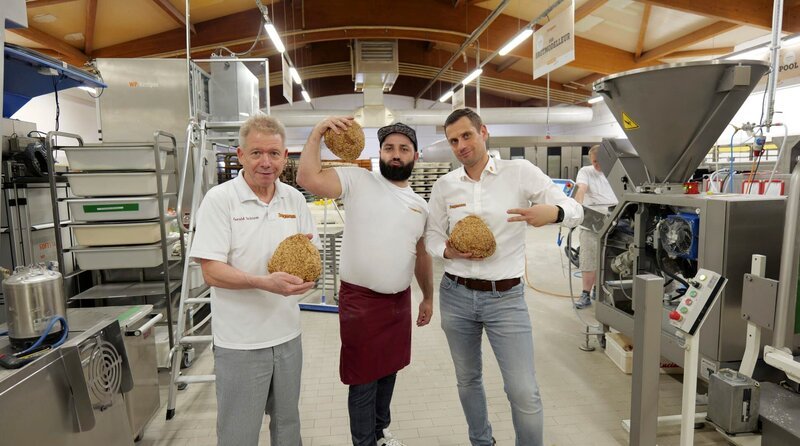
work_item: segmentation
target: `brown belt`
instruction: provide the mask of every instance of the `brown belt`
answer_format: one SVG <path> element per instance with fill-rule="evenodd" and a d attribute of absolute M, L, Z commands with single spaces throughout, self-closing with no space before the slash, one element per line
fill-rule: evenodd
<path fill-rule="evenodd" d="M 509 290 L 521 282 L 520 278 L 513 278 L 494 281 L 464 278 L 445 272 L 445 276 L 459 284 L 463 285 L 467 288 L 478 291 L 491 291 L 504 292 Z"/>

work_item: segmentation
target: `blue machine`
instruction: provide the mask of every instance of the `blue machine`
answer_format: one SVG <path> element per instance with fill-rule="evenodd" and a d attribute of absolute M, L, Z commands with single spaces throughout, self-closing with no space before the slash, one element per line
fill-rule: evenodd
<path fill-rule="evenodd" d="M 80 86 L 85 86 L 97 88 L 106 88 L 107 86 L 99 77 L 53 58 L 29 49 L 6 43 L 4 50 L 5 60 L 3 94 L 3 117 L 9 118 L 34 97 Z"/>
<path fill-rule="evenodd" d="M 669 215 L 665 218 L 659 234 L 663 248 L 671 255 L 692 260 L 697 260 L 698 255 L 699 237 L 698 239 L 700 220 L 699 215 L 691 213 L 680 213 Z"/>

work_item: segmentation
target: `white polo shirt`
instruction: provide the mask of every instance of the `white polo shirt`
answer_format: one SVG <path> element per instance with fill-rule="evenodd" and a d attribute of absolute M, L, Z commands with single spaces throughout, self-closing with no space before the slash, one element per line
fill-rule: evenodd
<path fill-rule="evenodd" d="M 314 234 L 313 242 L 320 247 L 315 223 L 302 194 L 295 189 L 276 180 L 276 192 L 269 204 L 260 201 L 241 174 L 233 180 L 214 187 L 205 196 L 198 212 L 197 226 L 190 254 L 193 258 L 214 260 L 226 263 L 249 274 L 266 275 L 268 262 L 280 242 L 297 233 Z M 287 297 L 256 289 L 236 290 L 212 287 L 211 294 L 212 331 L 215 345 L 228 349 L 251 350 L 272 347 L 293 339 L 301 333 L 298 296 Z"/>
<path fill-rule="evenodd" d="M 493 255 L 480 261 L 461 259 L 444 259 L 444 271 L 461 277 L 495 281 L 523 276 L 525 268 L 525 233 L 527 222 L 507 222 L 512 215 L 506 212 L 514 208 L 527 208 L 534 204 L 548 204 L 561 206 L 564 211 L 563 227 L 575 227 L 583 220 L 583 209 L 576 201 L 566 196 L 558 186 L 536 166 L 527 160 L 498 160 L 490 158 L 478 181 L 473 181 L 467 174 L 463 166 L 439 178 L 434 184 L 429 202 L 430 213 L 426 235 L 426 248 L 431 255 L 443 258 L 445 243 L 457 222 L 469 215 L 477 215 L 484 220 L 495 237 L 497 248 Z"/>
<path fill-rule="evenodd" d="M 409 287 L 413 278 L 416 256 L 416 246 L 419 239 L 423 237 L 428 213 L 428 204 L 409 187 L 400 188 L 384 178 L 380 172 L 371 172 L 359 167 L 336 167 L 336 171 L 342 187 L 342 197 L 346 212 L 340 267 L 341 280 L 370 289 L 376 292 L 388 294 L 400 292 Z"/>
<path fill-rule="evenodd" d="M 576 184 L 583 184 L 587 186 L 587 190 L 585 194 L 583 204 L 591 208 L 607 212 L 609 206 L 614 206 L 618 204 L 618 200 L 610 184 L 605 176 L 602 172 L 596 170 L 592 165 L 581 167 L 576 178 Z"/>

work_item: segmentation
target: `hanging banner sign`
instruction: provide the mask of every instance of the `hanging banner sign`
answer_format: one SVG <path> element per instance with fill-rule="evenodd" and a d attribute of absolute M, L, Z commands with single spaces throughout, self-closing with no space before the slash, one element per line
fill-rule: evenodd
<path fill-rule="evenodd" d="M 288 64 L 285 57 L 281 56 L 282 66 L 283 95 L 291 106 L 293 102 L 293 82 Z"/>
<path fill-rule="evenodd" d="M 554 70 L 575 60 L 574 7 L 574 0 L 570 6 L 533 34 L 533 57 L 534 63 L 533 78 L 536 79 Z"/>
<path fill-rule="evenodd" d="M 460 109 L 465 107 L 465 93 L 466 87 L 462 87 L 455 91 L 452 96 L 452 110 Z"/>

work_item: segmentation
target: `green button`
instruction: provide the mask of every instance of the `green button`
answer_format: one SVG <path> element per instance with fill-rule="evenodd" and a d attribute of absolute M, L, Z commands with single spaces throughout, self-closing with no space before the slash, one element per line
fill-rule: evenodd
<path fill-rule="evenodd" d="M 681 307 L 680 310 L 680 312 L 684 314 L 688 313 L 688 311 L 689 311 L 687 307 Z"/>
<path fill-rule="evenodd" d="M 697 296 L 697 292 L 693 290 L 689 293 L 690 297 L 695 297 Z"/>

